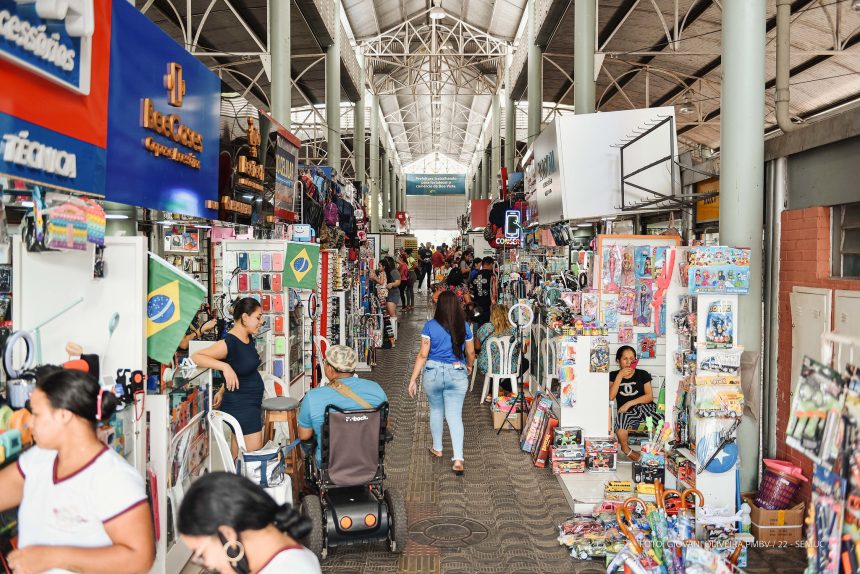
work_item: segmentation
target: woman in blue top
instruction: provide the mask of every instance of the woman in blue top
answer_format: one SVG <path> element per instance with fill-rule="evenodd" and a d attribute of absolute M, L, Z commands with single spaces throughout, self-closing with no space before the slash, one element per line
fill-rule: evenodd
<path fill-rule="evenodd" d="M 237 419 L 243 433 L 248 451 L 258 450 L 262 445 L 262 402 L 264 391 L 264 383 L 259 372 L 260 358 L 256 348 L 254 337 L 262 324 L 262 311 L 260 302 L 250 297 L 245 297 L 235 303 L 233 309 L 234 325 L 228 332 L 224 339 L 194 354 L 191 359 L 198 366 L 222 371 L 225 383 L 214 399 L 214 408 L 219 408 Z M 239 453 L 234 437 L 231 447 L 234 457 Z"/>
<path fill-rule="evenodd" d="M 453 471 L 460 477 L 464 472 L 462 407 L 468 387 L 468 383 L 475 359 L 472 332 L 465 319 L 464 312 L 454 292 L 446 291 L 439 295 L 433 320 L 427 322 L 422 331 L 421 347 L 415 362 L 409 385 L 409 394 L 414 397 L 417 393 L 417 378 L 424 368 L 424 388 L 430 408 L 430 425 L 433 445 L 429 452 L 436 457 L 442 458 L 442 448 L 443 422 L 447 421 L 453 448 Z"/>

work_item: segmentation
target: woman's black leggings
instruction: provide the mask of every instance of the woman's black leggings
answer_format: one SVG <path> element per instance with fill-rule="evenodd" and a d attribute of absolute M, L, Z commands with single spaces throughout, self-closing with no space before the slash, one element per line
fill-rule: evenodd
<path fill-rule="evenodd" d="M 409 307 L 414 307 L 414 285 L 407 284 L 403 293 L 404 306 Z"/>

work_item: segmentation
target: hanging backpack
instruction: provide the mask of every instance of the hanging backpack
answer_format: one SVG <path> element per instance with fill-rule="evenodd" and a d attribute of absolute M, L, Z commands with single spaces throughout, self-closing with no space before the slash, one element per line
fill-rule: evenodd
<path fill-rule="evenodd" d="M 339 218 L 338 210 L 336 205 L 333 201 L 329 201 L 325 203 L 323 210 L 324 219 L 324 223 L 329 226 L 334 227 L 338 224 Z"/>

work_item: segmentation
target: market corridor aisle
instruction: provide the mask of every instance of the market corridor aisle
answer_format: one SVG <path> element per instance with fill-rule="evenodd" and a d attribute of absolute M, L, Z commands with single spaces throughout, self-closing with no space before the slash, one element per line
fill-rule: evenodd
<path fill-rule="evenodd" d="M 464 407 L 466 474 L 457 478 L 451 470 L 451 448 L 447 428 L 443 460 L 432 459 L 428 452 L 431 442 L 426 398 L 421 392 L 417 401 L 408 396 L 407 383 L 419 346 L 420 332 L 424 322 L 425 308 L 416 304 L 416 311 L 402 315 L 396 349 L 378 351 L 377 366 L 370 377 L 382 385 L 389 397 L 395 440 L 388 445 L 386 458 L 387 484 L 404 493 L 409 514 L 410 540 L 402 557 L 387 553 L 382 545 L 346 547 L 332 550 L 323 564 L 323 572 L 335 574 L 380 573 L 427 574 L 604 572 L 599 563 L 576 562 L 557 543 L 557 525 L 570 515 L 570 509 L 557 480 L 549 471 L 533 468 L 529 457 L 519 451 L 516 433 L 504 430 L 498 438 L 493 430 L 488 407 L 478 405 L 479 381 L 474 392 L 467 395 Z M 416 303 L 423 303 L 424 296 L 416 296 Z"/>

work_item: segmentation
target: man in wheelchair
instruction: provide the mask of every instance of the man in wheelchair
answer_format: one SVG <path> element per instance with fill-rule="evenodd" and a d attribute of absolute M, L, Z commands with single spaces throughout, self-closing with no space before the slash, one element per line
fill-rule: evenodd
<path fill-rule="evenodd" d="M 385 471 L 384 466 L 385 445 L 391 437 L 387 430 L 389 409 L 386 395 L 378 384 L 352 375 L 357 363 L 357 354 L 352 348 L 337 345 L 330 347 L 325 354 L 325 373 L 330 382 L 327 386 L 313 389 L 303 399 L 298 421 L 300 438 L 313 450 L 306 466 L 306 484 L 312 492 L 302 498 L 302 511 L 312 522 L 313 528 L 305 542 L 306 546 L 323 559 L 329 547 L 376 541 L 387 541 L 392 551 L 402 551 L 406 541 L 406 515 L 404 501 L 394 490 L 384 488 Z"/>

